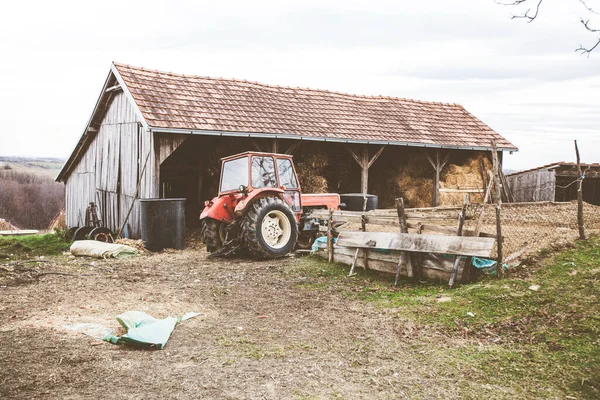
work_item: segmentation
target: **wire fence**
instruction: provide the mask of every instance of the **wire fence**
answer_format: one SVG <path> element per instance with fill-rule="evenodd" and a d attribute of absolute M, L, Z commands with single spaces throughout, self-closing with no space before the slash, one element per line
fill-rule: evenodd
<path fill-rule="evenodd" d="M 503 240 L 503 256 L 505 263 L 516 259 L 536 252 L 542 249 L 563 245 L 578 238 L 577 207 L 577 201 L 567 202 L 506 203 L 502 205 L 500 218 Z M 494 204 L 473 204 L 468 207 L 469 220 L 465 221 L 465 228 L 474 230 L 481 219 L 480 226 L 481 232 L 496 235 L 496 213 Z M 584 226 L 587 234 L 600 232 L 600 207 L 584 203 Z M 495 248 L 492 257 L 497 257 L 497 248 Z"/>

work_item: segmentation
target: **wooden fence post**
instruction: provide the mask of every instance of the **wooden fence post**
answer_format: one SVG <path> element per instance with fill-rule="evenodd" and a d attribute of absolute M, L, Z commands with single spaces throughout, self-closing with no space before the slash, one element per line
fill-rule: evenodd
<path fill-rule="evenodd" d="M 459 215 L 459 218 L 457 232 L 457 236 L 462 236 L 464 223 L 466 215 L 467 208 L 468 202 L 468 195 L 465 195 L 462 209 Z M 455 256 L 454 262 L 449 281 L 449 287 L 451 288 L 453 287 L 461 257 L 459 256 Z"/>
<path fill-rule="evenodd" d="M 403 197 L 396 200 L 396 206 L 399 224 L 401 233 L 408 233 Z M 407 255 L 404 251 L 400 253 L 399 260 L 396 273 L 394 286 L 397 286 L 399 279 L 402 265 L 406 262 Z M 412 265 L 409 263 L 407 266 L 407 274 L 410 278 L 413 276 Z"/>
<path fill-rule="evenodd" d="M 329 212 L 328 225 L 327 235 L 328 253 L 328 261 L 331 263 L 333 260 L 333 228 L 333 215 L 334 211 L 332 208 Z"/>
<path fill-rule="evenodd" d="M 501 194 L 502 190 L 499 172 L 500 168 L 495 140 L 491 140 L 492 151 L 494 183 L 496 194 L 496 215 L 497 237 L 497 262 L 496 271 L 499 278 L 503 276 L 503 266 L 502 241 L 501 218 L 501 209 L 502 201 Z"/>
<path fill-rule="evenodd" d="M 576 155 L 578 175 L 577 192 L 578 209 L 577 216 L 579 235 L 579 240 L 586 240 L 584 224 L 583 207 L 583 200 L 582 185 L 584 177 L 582 173 L 580 158 L 579 150 L 578 149 L 577 140 L 574 141 Z"/>

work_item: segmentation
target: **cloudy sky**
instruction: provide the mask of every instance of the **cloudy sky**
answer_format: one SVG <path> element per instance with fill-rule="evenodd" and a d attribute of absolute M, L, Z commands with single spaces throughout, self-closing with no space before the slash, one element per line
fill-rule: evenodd
<path fill-rule="evenodd" d="M 587 13 L 578 0 L 545 0 L 538 19 L 531 24 L 509 18 L 515 10 L 496 4 L 493 0 L 353 1 L 296 1 L 173 1 L 55 1 L 16 2 L 4 3 L 0 27 L 0 127 L 0 155 L 67 157 L 82 133 L 113 60 L 137 66 L 181 73 L 253 80 L 273 84 L 327 89 L 359 94 L 386 95 L 461 104 L 521 149 L 505 159 L 505 168 L 520 169 L 574 158 L 572 139 L 579 139 L 583 161 L 600 163 L 600 48 L 588 58 L 573 52 L 581 44 L 593 44 L 596 37 L 584 30 L 578 20 Z M 600 0 L 588 0 L 588 4 L 600 8 Z M 593 21 L 600 27 L 600 15 L 590 15 Z"/>

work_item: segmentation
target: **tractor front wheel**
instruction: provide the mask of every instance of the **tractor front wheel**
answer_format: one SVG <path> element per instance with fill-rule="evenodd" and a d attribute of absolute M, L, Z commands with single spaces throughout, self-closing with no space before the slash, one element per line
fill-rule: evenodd
<path fill-rule="evenodd" d="M 294 214 L 288 205 L 278 198 L 274 197 L 265 197 L 258 200 L 251 205 L 245 216 L 244 223 L 245 240 L 248 250 L 254 255 L 260 258 L 274 258 L 283 256 L 292 251 L 296 243 L 298 235 L 298 230 Z"/>
<path fill-rule="evenodd" d="M 206 244 L 208 252 L 212 253 L 218 250 L 222 247 L 225 240 L 226 232 L 226 226 L 224 223 L 211 218 L 207 218 L 204 223 L 203 235 L 205 244 Z"/>

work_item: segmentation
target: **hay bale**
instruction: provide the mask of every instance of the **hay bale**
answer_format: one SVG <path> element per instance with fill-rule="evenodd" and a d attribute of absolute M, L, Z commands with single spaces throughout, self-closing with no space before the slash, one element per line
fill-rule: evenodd
<path fill-rule="evenodd" d="M 390 190 L 394 193 L 395 197 L 402 197 L 407 207 L 415 208 L 422 207 L 430 207 L 432 203 L 433 193 L 433 180 L 431 177 L 433 173 L 430 164 L 424 156 L 419 154 L 410 154 L 403 158 L 403 162 L 398 171 L 393 178 Z"/>
<path fill-rule="evenodd" d="M 328 183 L 323 173 L 329 164 L 329 159 L 326 153 L 320 150 L 306 156 L 295 165 L 302 189 L 303 193 L 328 193 Z"/>
<path fill-rule="evenodd" d="M 440 187 L 445 188 L 481 188 L 483 191 L 483 182 L 481 177 L 480 164 L 481 156 L 472 156 L 462 165 L 451 164 L 445 168 L 440 177 Z M 464 193 L 440 193 L 440 205 L 461 205 L 464 200 Z M 481 203 L 483 200 L 483 195 L 478 193 L 471 193 L 468 200 L 472 203 Z M 486 170 L 491 170 L 492 166 L 487 157 L 483 157 L 484 163 Z"/>

